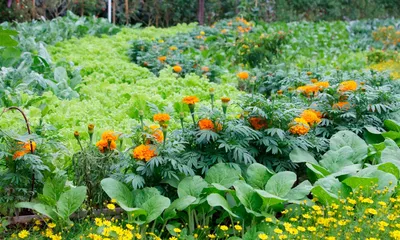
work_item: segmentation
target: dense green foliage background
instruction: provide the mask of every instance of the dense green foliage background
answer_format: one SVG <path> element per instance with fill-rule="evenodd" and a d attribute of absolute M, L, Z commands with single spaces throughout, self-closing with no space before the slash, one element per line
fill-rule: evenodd
<path fill-rule="evenodd" d="M 210 24 L 218 20 L 239 14 L 250 20 L 281 21 L 309 20 L 313 21 L 322 20 L 349 20 L 369 18 L 383 18 L 400 16 L 400 2 L 396 0 L 340 0 L 336 1 L 326 0 L 272 0 L 268 1 L 248 0 L 244 1 L 232 0 L 206 0 L 205 5 L 205 23 Z M 129 23 L 133 24 L 138 23 L 166 27 L 182 23 L 190 23 L 198 20 L 198 1 L 178 0 L 163 1 L 155 0 L 142 1 L 138 0 L 116 0 L 116 22 L 122 24 Z M 80 15 L 106 17 L 107 13 L 106 1 L 98 0 L 49 0 L 45 4 L 40 1 L 22 0 L 11 0 L 11 6 L 7 7 L 8 0 L 0 0 L 0 21 L 24 21 L 42 17 L 49 19 L 65 15 L 68 10 Z M 35 8 L 32 7 L 35 1 Z"/>

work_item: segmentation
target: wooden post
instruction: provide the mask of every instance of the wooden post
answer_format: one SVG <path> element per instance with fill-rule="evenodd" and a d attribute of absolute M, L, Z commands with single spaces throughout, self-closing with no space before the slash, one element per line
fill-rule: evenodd
<path fill-rule="evenodd" d="M 81 10 L 80 12 L 81 18 L 84 14 L 84 0 L 82 0 L 81 6 Z"/>
<path fill-rule="evenodd" d="M 125 11 L 126 23 L 128 26 L 129 22 L 129 4 L 128 0 L 125 0 Z"/>
<path fill-rule="evenodd" d="M 36 19 L 36 12 L 35 3 L 36 5 L 35 0 L 32 0 L 32 8 L 31 12 L 32 16 L 32 19 Z"/>
<path fill-rule="evenodd" d="M 198 20 L 200 25 L 203 25 L 204 23 L 205 6 L 205 0 L 199 0 L 198 3 L 199 3 L 198 6 Z"/>

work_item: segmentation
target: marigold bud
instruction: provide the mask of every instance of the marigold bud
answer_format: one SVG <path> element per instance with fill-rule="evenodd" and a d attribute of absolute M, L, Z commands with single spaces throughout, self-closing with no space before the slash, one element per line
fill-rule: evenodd
<path fill-rule="evenodd" d="M 78 131 L 74 131 L 74 135 L 77 140 L 79 137 L 79 132 Z"/>
<path fill-rule="evenodd" d="M 91 135 L 94 131 L 94 124 L 89 124 L 88 127 L 88 131 Z"/>

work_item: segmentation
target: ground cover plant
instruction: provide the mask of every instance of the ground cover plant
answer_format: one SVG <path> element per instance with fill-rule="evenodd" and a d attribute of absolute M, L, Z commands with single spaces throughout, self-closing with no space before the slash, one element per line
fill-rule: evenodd
<path fill-rule="evenodd" d="M 166 29 L 126 27 L 116 27 L 100 20 L 79 18 L 71 16 L 49 22 L 2 25 L 0 35 L 5 37 L 0 46 L 2 70 L 0 80 L 4 85 L 0 118 L 0 237 L 14 239 L 311 239 L 399 239 L 398 198 L 400 127 L 399 102 L 400 98 L 398 41 L 399 21 L 395 19 L 351 22 L 309 22 L 275 23 L 252 22 L 240 17 L 220 21 L 210 26 L 180 25 Z M 29 222 L 15 224 L 13 216 L 37 214 L 36 219 Z M 41 29 L 48 34 L 29 35 L 35 29 Z M 30 84 L 33 76 L 42 79 Z M 66 29 L 58 35 L 54 29 Z"/>

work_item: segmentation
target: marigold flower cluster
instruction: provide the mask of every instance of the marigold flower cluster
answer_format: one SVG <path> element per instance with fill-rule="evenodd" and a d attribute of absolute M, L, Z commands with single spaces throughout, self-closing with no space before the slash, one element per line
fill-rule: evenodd
<path fill-rule="evenodd" d="M 102 133 L 101 140 L 99 140 L 96 144 L 97 148 L 98 146 L 99 151 L 103 153 L 107 150 L 113 150 L 117 148 L 116 142 L 118 138 L 118 136 L 115 132 L 111 131 L 106 131 Z"/>
<path fill-rule="evenodd" d="M 33 152 L 36 150 L 36 143 L 33 141 L 27 142 L 18 142 L 18 148 L 21 150 L 16 151 L 13 156 L 13 158 L 14 160 L 23 156 L 26 154 Z M 31 147 L 32 145 L 32 149 Z"/>
<path fill-rule="evenodd" d="M 143 145 L 143 144 L 138 146 L 134 149 L 133 150 L 133 156 L 134 158 L 139 160 L 148 161 L 152 158 L 156 156 L 155 149 L 154 151 L 150 145 Z"/>

